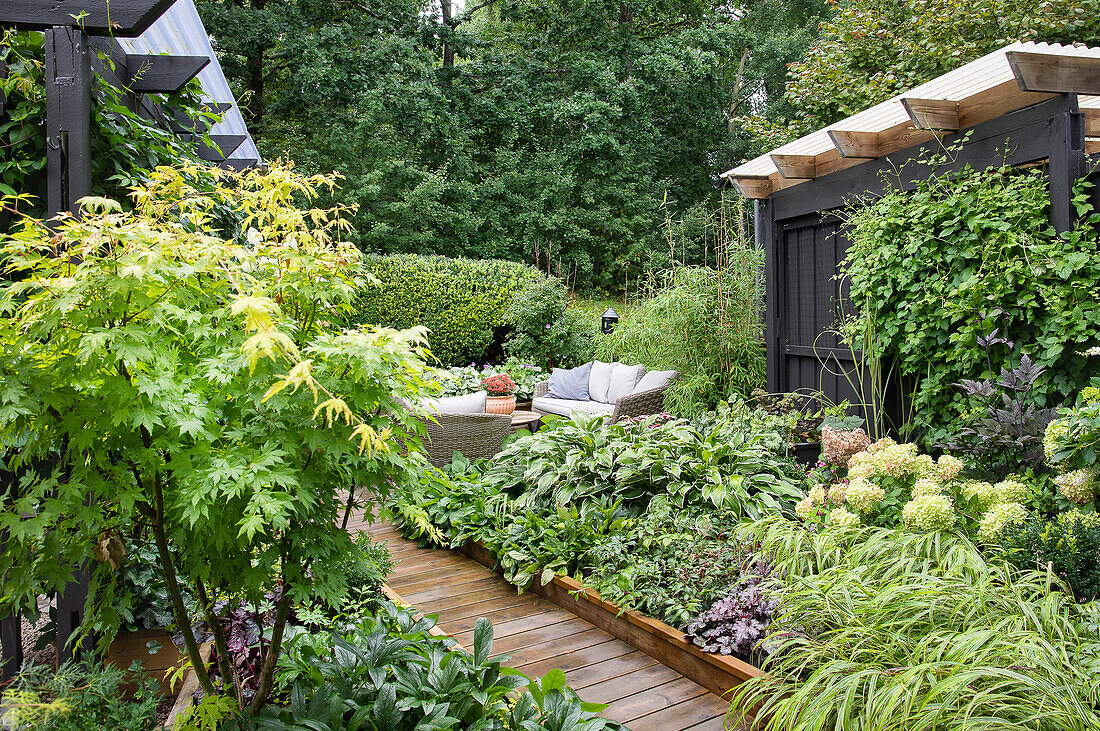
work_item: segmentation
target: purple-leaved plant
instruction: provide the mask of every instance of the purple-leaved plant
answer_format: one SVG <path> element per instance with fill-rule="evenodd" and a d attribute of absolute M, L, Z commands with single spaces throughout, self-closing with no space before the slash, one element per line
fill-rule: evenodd
<path fill-rule="evenodd" d="M 729 596 L 714 602 L 710 608 L 695 617 L 686 627 L 686 638 L 705 651 L 726 655 L 733 655 L 749 661 L 757 661 L 767 652 L 760 646 L 780 602 L 770 596 L 771 582 L 767 581 L 771 571 L 759 563 L 754 571 L 742 578 L 736 591 Z"/>

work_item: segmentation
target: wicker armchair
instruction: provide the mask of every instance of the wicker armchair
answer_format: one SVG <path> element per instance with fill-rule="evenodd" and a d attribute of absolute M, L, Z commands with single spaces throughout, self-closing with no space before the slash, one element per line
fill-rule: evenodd
<path fill-rule="evenodd" d="M 664 395 L 669 385 L 667 385 L 622 397 L 617 402 L 611 416 L 612 423 L 625 419 L 651 415 L 661 413 L 664 409 Z M 548 392 L 549 380 L 536 383 L 533 390 L 533 398 L 545 397 Z"/>
<path fill-rule="evenodd" d="M 510 434 L 511 416 L 506 414 L 476 413 L 445 413 L 432 414 L 434 420 L 421 416 L 416 417 L 425 427 L 424 445 L 433 466 L 442 467 L 452 461 L 453 452 L 458 451 L 471 460 L 492 457 L 501 451 L 504 439 Z"/>

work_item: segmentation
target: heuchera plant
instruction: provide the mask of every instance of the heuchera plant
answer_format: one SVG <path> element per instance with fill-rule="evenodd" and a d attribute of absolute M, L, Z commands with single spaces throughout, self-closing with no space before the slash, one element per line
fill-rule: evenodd
<path fill-rule="evenodd" d="M 685 637 L 705 651 L 735 656 L 758 663 L 766 651 L 761 644 L 780 602 L 771 596 L 772 584 L 771 570 L 762 561 L 743 577 L 737 590 L 728 597 L 718 600 L 707 610 L 701 613 L 688 624 Z"/>

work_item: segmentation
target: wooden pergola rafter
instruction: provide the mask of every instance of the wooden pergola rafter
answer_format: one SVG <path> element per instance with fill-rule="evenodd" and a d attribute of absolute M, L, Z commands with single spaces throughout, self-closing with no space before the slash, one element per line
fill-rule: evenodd
<path fill-rule="evenodd" d="M 963 66 L 906 93 L 770 151 L 723 174 L 748 199 L 766 199 L 775 192 L 954 133 L 1064 94 L 1077 95 L 1085 131 L 1084 149 L 1090 154 L 1100 152 L 1100 49 L 1033 43 L 1015 43 Z"/>

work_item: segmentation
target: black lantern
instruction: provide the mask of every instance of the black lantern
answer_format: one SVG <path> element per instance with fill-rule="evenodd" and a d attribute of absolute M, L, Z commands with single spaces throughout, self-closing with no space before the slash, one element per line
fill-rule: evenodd
<path fill-rule="evenodd" d="M 605 334 L 611 334 L 616 323 L 618 322 L 619 318 L 618 314 L 612 308 L 608 308 L 603 314 L 601 318 L 601 331 Z"/>

